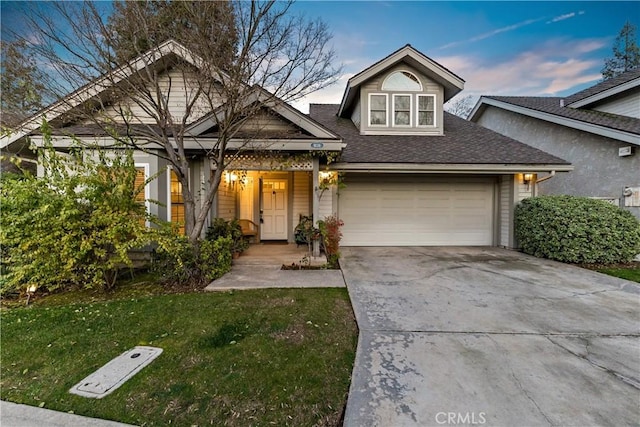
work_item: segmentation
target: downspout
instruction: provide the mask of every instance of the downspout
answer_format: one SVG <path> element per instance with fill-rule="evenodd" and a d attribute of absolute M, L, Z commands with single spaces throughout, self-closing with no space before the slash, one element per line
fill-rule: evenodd
<path fill-rule="evenodd" d="M 556 171 L 554 170 L 552 171 L 551 171 L 549 175 L 538 179 L 535 182 L 535 184 L 537 184 L 541 182 L 545 181 L 552 178 L 556 175 Z"/>
<path fill-rule="evenodd" d="M 548 180 L 552 178 L 556 175 L 556 171 L 554 170 L 552 171 L 551 171 L 549 175 L 543 177 L 538 179 L 536 179 L 535 184 L 533 187 L 532 196 L 537 196 L 538 184 L 541 182 Z"/>

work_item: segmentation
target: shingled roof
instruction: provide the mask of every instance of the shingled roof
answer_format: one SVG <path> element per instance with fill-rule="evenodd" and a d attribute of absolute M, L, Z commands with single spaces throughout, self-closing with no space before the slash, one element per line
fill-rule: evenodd
<path fill-rule="evenodd" d="M 610 78 L 599 83 L 593 86 L 589 87 L 566 98 L 566 105 L 569 105 L 611 89 L 622 85 L 636 79 L 640 78 L 640 68 L 624 72 L 615 77 Z"/>
<path fill-rule="evenodd" d="M 563 98 L 557 97 L 535 97 L 513 96 L 484 96 L 483 98 L 495 100 L 522 107 L 570 119 L 578 120 L 586 123 L 598 125 L 621 131 L 629 132 L 640 135 L 640 119 L 609 113 L 586 109 L 578 109 L 560 105 Z"/>
<path fill-rule="evenodd" d="M 454 164 L 533 165 L 570 165 L 567 161 L 499 134 L 474 123 L 445 112 L 444 117 L 445 136 L 381 135 L 362 135 L 351 120 L 336 116 L 340 105 L 326 104 L 310 104 L 310 116 L 342 137 L 346 146 L 339 161 L 347 163 L 396 163 L 419 164 Z"/>

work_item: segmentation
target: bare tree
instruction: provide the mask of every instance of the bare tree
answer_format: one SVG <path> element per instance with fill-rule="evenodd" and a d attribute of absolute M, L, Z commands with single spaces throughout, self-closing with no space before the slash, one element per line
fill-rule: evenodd
<path fill-rule="evenodd" d="M 446 105 L 446 110 L 450 113 L 463 118 L 466 119 L 471 111 L 473 110 L 474 104 L 474 100 L 472 95 L 467 95 L 463 97 L 457 98 L 451 102 Z"/>
<path fill-rule="evenodd" d="M 181 43 L 161 40 L 168 35 L 157 29 L 167 21 L 161 9 L 172 3 L 158 2 L 149 10 L 147 2 L 130 7 L 120 4 L 120 16 L 105 18 L 99 2 L 56 2 L 43 9 L 34 3 L 29 23 L 37 36 L 30 48 L 54 70 L 48 86 L 59 90 L 61 106 L 74 106 L 60 121 L 92 120 L 121 144 L 159 156 L 170 164 L 182 184 L 185 210 L 185 230 L 190 241 L 195 244 L 200 236 L 224 172 L 242 149 L 256 149 L 254 141 L 262 136 L 260 128 L 248 135 L 242 126 L 251 118 L 264 112 L 264 105 L 271 106 L 298 99 L 335 81 L 340 71 L 335 64 L 335 52 L 329 44 L 332 36 L 323 22 L 291 14 L 291 2 L 236 1 L 218 9 L 219 16 L 228 22 L 211 27 L 206 25 L 216 2 L 185 2 L 172 11 L 172 17 L 182 24 L 171 27 Z M 199 184 L 188 181 L 190 150 L 195 148 L 211 161 L 212 172 L 196 209 Z M 190 133 L 190 126 L 207 115 L 214 137 L 200 138 Z M 70 88 L 78 88 L 90 82 L 107 89 L 86 99 L 79 99 L 81 91 L 65 97 Z M 179 115 L 171 109 L 177 100 L 183 109 Z M 129 32 L 117 31 L 128 26 Z M 220 31 L 234 31 L 231 36 Z"/>

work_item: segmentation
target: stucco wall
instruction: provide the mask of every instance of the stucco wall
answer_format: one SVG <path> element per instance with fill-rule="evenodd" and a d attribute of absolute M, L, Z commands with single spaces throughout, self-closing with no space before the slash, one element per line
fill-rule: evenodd
<path fill-rule="evenodd" d="M 640 186 L 640 154 L 637 149 L 635 155 L 627 157 L 618 157 L 618 148 L 630 145 L 627 143 L 550 123 L 493 107 L 488 106 L 477 122 L 478 124 L 567 160 L 573 164 L 574 171 L 567 173 L 559 173 L 553 178 L 538 184 L 538 194 L 565 194 L 592 197 L 614 198 L 622 200 L 620 205 L 624 205 L 622 191 L 625 186 L 634 187 Z M 629 210 L 640 219 L 640 207 L 625 208 Z"/>

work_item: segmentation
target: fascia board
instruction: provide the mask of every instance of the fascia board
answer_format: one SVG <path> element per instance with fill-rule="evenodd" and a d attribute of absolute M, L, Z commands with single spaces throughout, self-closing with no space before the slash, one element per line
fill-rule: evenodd
<path fill-rule="evenodd" d="M 254 140 L 250 141 L 237 139 L 233 139 L 227 142 L 227 149 L 234 150 L 242 149 L 247 150 L 270 151 L 340 151 L 347 145 L 342 142 L 333 139 L 295 140 L 278 139 L 276 140 Z M 55 148 L 66 148 L 78 146 L 78 140 L 85 143 L 89 146 L 97 146 L 105 148 L 117 148 L 116 144 L 113 138 L 105 136 L 103 137 L 95 137 L 73 138 L 65 136 L 54 136 L 50 139 Z M 184 140 L 184 148 L 188 150 L 204 150 L 212 148 L 218 143 L 217 139 L 208 138 L 194 139 L 189 138 Z M 137 143 L 142 147 L 151 150 L 162 149 L 157 143 L 148 142 L 142 137 Z M 40 134 L 31 138 L 35 146 L 43 146 L 43 138 Z"/>
<path fill-rule="evenodd" d="M 566 164 L 416 164 L 394 163 L 334 163 L 328 168 L 339 171 L 357 172 L 404 173 L 463 173 L 486 174 L 506 174 L 526 172 L 569 172 L 574 169 L 572 165 Z"/>
<path fill-rule="evenodd" d="M 578 108 L 586 106 L 597 102 L 626 91 L 640 86 L 640 78 L 637 78 L 619 85 L 608 89 L 580 100 L 567 105 L 568 107 Z"/>
<path fill-rule="evenodd" d="M 630 143 L 636 145 L 640 145 L 640 135 L 603 126 L 589 123 L 579 120 L 564 117 L 500 101 L 488 98 L 481 98 L 481 101 L 476 105 L 470 119 L 472 121 L 476 121 L 475 113 L 479 111 L 481 106 L 489 105 L 531 117 L 583 131 L 594 134 Z"/>

